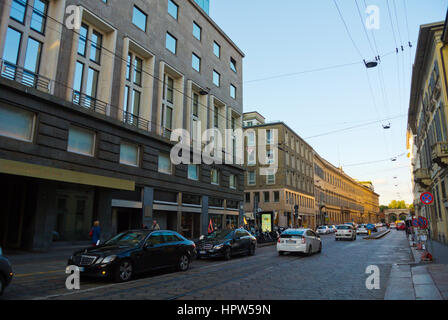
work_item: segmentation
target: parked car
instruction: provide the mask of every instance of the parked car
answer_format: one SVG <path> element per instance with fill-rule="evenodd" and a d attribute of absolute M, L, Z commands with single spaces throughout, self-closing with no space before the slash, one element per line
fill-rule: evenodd
<path fill-rule="evenodd" d="M 310 229 L 304 228 L 299 229 L 289 229 L 282 233 L 277 243 L 277 250 L 279 255 L 282 255 L 286 252 L 298 252 L 305 253 L 308 255 L 315 253 L 320 253 L 322 250 L 322 242 L 320 237 L 317 233 Z"/>
<path fill-rule="evenodd" d="M 330 228 L 327 226 L 319 226 L 316 230 L 317 233 L 320 234 L 330 234 L 331 232 Z"/>
<path fill-rule="evenodd" d="M 391 228 L 389 229 L 396 229 L 396 224 L 394 223 L 390 223 L 389 227 Z"/>
<path fill-rule="evenodd" d="M 336 226 L 337 230 L 335 237 L 336 241 L 338 240 L 345 239 L 349 239 L 353 241 L 356 240 L 356 231 L 354 227 L 350 224 L 346 224 L 342 225 Z"/>
<path fill-rule="evenodd" d="M 396 229 L 399 230 L 404 230 L 406 229 L 406 225 L 404 221 L 401 221 L 396 224 Z"/>
<path fill-rule="evenodd" d="M 90 247 L 76 252 L 68 259 L 68 266 L 78 266 L 82 276 L 91 276 L 105 278 L 111 278 L 118 282 L 122 282 L 129 281 L 135 274 L 157 269 L 169 267 L 175 267 L 180 271 L 186 271 L 196 254 L 196 250 L 194 242 L 173 231 L 163 230 L 154 231 L 150 230 L 131 230 L 117 235 L 111 239 L 96 247 Z"/>
<path fill-rule="evenodd" d="M 197 258 L 203 258 L 222 257 L 226 260 L 230 260 L 232 256 L 246 253 L 249 255 L 254 255 L 255 253 L 257 242 L 257 238 L 244 229 L 229 230 L 225 229 L 223 230 L 215 231 L 197 242 L 196 241 L 197 251 Z"/>
<path fill-rule="evenodd" d="M 352 222 L 343 223 L 346 225 L 350 225 L 356 230 L 358 226 L 356 223 Z"/>
<path fill-rule="evenodd" d="M 6 287 L 11 283 L 13 276 L 13 272 L 12 267 L 9 261 L 3 254 L 2 248 L 0 246 L 0 296 L 2 295 Z"/>
<path fill-rule="evenodd" d="M 358 227 L 356 231 L 356 234 L 368 234 L 368 229 L 366 224 L 362 224 L 358 225 Z"/>

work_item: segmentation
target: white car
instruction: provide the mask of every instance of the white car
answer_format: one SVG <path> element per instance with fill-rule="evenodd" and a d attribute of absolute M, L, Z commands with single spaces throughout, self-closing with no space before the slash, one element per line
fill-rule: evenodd
<path fill-rule="evenodd" d="M 396 224 L 394 223 L 390 223 L 390 229 L 396 229 Z"/>
<path fill-rule="evenodd" d="M 339 225 L 335 228 L 337 228 L 337 231 L 335 235 L 335 240 L 338 241 L 336 240 L 348 239 L 353 241 L 356 240 L 356 232 L 355 228 L 351 225 L 347 224 L 348 225 Z"/>
<path fill-rule="evenodd" d="M 281 234 L 277 244 L 277 250 L 279 255 L 282 255 L 286 252 L 296 252 L 305 253 L 310 256 L 313 253 L 320 253 L 322 250 L 322 242 L 318 234 L 316 234 L 313 230 L 304 228 L 298 229 L 289 229 L 285 231 Z"/>
<path fill-rule="evenodd" d="M 368 225 L 363 224 L 359 225 L 356 231 L 357 234 L 368 234 L 368 231 L 367 226 Z"/>
<path fill-rule="evenodd" d="M 330 234 L 331 232 L 330 228 L 327 226 L 319 226 L 316 231 L 319 234 Z"/>

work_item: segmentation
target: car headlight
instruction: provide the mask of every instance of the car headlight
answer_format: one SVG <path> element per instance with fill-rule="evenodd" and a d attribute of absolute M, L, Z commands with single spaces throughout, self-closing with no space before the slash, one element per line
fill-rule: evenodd
<path fill-rule="evenodd" d="M 224 244 L 219 244 L 221 245 L 214 246 L 213 249 L 215 250 L 219 250 L 223 248 L 224 246 Z"/>
<path fill-rule="evenodd" d="M 99 257 L 95 263 L 95 264 L 99 264 L 105 259 L 103 257 Z"/>
<path fill-rule="evenodd" d="M 113 255 L 109 256 L 103 259 L 102 262 L 104 264 L 110 263 L 116 259 L 116 255 Z"/>

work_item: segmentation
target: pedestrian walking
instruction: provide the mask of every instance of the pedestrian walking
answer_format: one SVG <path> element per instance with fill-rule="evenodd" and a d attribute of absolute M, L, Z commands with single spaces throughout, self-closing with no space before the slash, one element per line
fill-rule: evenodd
<path fill-rule="evenodd" d="M 158 224 L 156 220 L 154 220 L 151 228 L 153 230 L 160 230 L 160 226 Z"/>
<path fill-rule="evenodd" d="M 99 243 L 101 232 L 100 223 L 99 221 L 95 221 L 93 224 L 93 226 L 90 232 L 91 240 L 91 242 L 93 246 L 97 246 Z"/>

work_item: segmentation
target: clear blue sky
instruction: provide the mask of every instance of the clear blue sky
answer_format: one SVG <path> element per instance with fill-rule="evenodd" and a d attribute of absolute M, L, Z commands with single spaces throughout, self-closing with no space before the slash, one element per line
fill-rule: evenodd
<path fill-rule="evenodd" d="M 394 25 L 396 43 L 405 45 L 405 51 L 398 54 L 393 53 L 383 57 L 379 68 L 366 70 L 362 63 L 344 67 L 281 77 L 260 81 L 255 80 L 361 61 L 360 55 L 350 40 L 333 0 L 279 0 L 210 0 L 210 15 L 246 54 L 243 71 L 244 81 L 244 111 L 258 111 L 269 120 L 281 120 L 285 122 L 310 144 L 322 156 L 336 166 L 341 165 L 347 173 L 356 179 L 372 181 L 383 205 L 395 199 L 412 203 L 409 159 L 402 155 L 396 162 L 388 160 L 371 164 L 357 164 L 392 158 L 406 152 L 406 134 L 411 78 L 411 60 L 414 61 L 416 45 L 420 25 L 445 20 L 447 8 L 447 0 L 389 0 L 391 19 L 386 0 L 358 0 L 363 20 L 366 21 L 365 5 L 376 5 L 380 10 L 380 29 L 373 31 L 379 53 L 383 55 L 394 51 L 396 46 L 390 20 Z M 368 30 L 372 51 L 361 23 L 355 0 L 336 0 L 356 45 L 365 59 L 373 59 L 376 53 L 372 32 Z M 401 117 L 347 131 L 311 138 L 316 135 L 397 116 Z M 384 130 L 381 125 L 391 122 L 391 130 Z M 412 41 L 413 49 L 407 46 L 408 41 Z M 406 23 L 405 6 L 407 11 L 408 29 Z M 368 77 L 372 85 L 372 92 L 369 88 Z M 380 87 L 380 79 L 384 79 L 384 85 Z"/>

